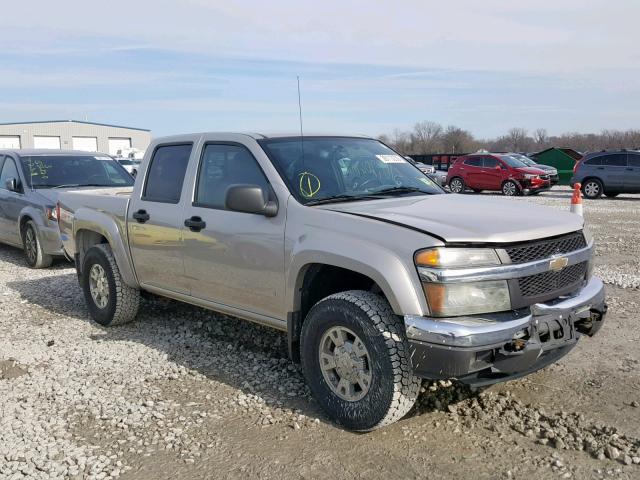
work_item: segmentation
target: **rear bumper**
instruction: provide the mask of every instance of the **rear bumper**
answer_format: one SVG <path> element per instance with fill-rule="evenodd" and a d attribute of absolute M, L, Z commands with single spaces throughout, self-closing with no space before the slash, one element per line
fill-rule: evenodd
<path fill-rule="evenodd" d="M 564 356 L 574 347 L 582 335 L 592 336 L 602 327 L 607 309 L 602 280 L 593 277 L 576 295 L 561 297 L 553 301 L 533 305 L 525 309 L 490 315 L 444 319 L 439 319 L 409 315 L 404 317 L 406 332 L 410 344 L 412 367 L 416 375 L 431 379 L 456 378 L 462 382 L 477 386 L 505 381 L 531 373 L 542 368 Z"/>

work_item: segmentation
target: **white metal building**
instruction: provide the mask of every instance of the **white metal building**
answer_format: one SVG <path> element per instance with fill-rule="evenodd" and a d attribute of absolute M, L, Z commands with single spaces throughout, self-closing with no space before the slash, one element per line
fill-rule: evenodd
<path fill-rule="evenodd" d="M 55 120 L 53 121 L 44 121 L 13 123 L 0 123 L 0 148 L 35 148 L 95 151 L 117 155 L 119 150 L 133 149 L 146 150 L 151 140 L 151 130 L 72 120 Z"/>

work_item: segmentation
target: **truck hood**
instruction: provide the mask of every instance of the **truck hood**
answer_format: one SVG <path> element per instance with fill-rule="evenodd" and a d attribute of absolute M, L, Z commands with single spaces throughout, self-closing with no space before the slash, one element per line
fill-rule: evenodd
<path fill-rule="evenodd" d="M 424 232 L 451 243 L 505 243 L 526 241 L 559 235 L 579 230 L 584 226 L 582 217 L 568 212 L 569 204 L 565 212 L 512 199 L 450 194 L 440 194 L 429 196 L 417 196 L 336 204 L 330 204 L 314 207 L 382 221 Z"/>

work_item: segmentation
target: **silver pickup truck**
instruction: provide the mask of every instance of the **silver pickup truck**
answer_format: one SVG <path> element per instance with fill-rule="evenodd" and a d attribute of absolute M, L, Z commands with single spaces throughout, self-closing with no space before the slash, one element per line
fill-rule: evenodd
<path fill-rule="evenodd" d="M 421 379 L 455 378 L 474 387 L 504 381 L 536 371 L 566 355 L 583 335 L 591 336 L 601 327 L 606 311 L 603 283 L 592 275 L 593 240 L 579 216 L 505 199 L 447 194 L 400 155 L 374 138 L 358 137 L 204 133 L 156 139 L 148 149 L 132 189 L 65 192 L 59 198 L 59 226 L 66 254 L 75 259 L 79 279 L 91 316 L 102 325 L 116 325 L 135 319 L 143 290 L 287 331 L 291 358 L 300 362 L 312 393 L 331 418 L 349 429 L 368 431 L 403 418 L 416 401 Z"/>

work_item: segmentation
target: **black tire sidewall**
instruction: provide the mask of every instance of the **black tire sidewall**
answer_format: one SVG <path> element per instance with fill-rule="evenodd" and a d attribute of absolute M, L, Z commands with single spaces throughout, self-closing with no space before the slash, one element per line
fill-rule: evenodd
<path fill-rule="evenodd" d="M 92 318 L 98 323 L 105 326 L 110 325 L 116 312 L 117 301 L 116 286 L 113 272 L 109 261 L 104 252 L 100 248 L 94 247 L 86 253 L 83 263 L 82 274 L 80 279 L 87 307 Z M 107 306 L 102 309 L 96 305 L 90 291 L 90 269 L 95 264 L 99 264 L 105 271 L 107 277 L 109 289 L 109 297 Z"/>
<path fill-rule="evenodd" d="M 314 396 L 324 409 L 340 424 L 352 430 L 367 430 L 375 427 L 386 415 L 393 399 L 394 389 L 394 374 L 387 346 L 380 332 L 373 324 L 365 312 L 356 305 L 348 301 L 335 299 L 321 302 L 312 309 L 304 322 L 301 341 L 301 361 L 308 384 Z M 345 401 L 336 395 L 327 384 L 321 371 L 318 354 L 321 338 L 330 327 L 343 326 L 353 331 L 365 344 L 371 361 L 372 381 L 369 391 L 361 400 L 354 402 Z"/>
<path fill-rule="evenodd" d="M 22 231 L 23 245 L 25 256 L 26 261 L 29 267 L 34 268 L 38 265 L 38 257 L 41 255 L 40 250 L 41 247 L 40 244 L 37 231 L 32 221 L 27 221 L 24 226 Z M 36 255 L 35 259 L 32 263 L 27 253 L 27 233 L 30 229 L 32 230 L 35 238 L 36 244 Z"/>

